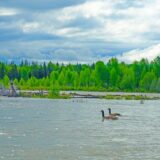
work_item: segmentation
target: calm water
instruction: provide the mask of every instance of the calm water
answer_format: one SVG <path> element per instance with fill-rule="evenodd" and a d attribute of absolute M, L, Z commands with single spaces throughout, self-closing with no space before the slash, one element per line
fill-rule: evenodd
<path fill-rule="evenodd" d="M 69 99 L 71 100 L 56 100 L 40 99 L 18 98 L 6 98 L 0 97 L 0 159 L 11 160 L 105 160 L 103 159 L 112 160 L 159 160 L 160 158 L 160 101 L 146 101 L 141 105 L 139 101 L 113 100 L 81 99 L 77 100 Z M 111 109 L 124 115 L 116 121 L 106 121 L 102 122 L 100 110 L 103 109 L 107 112 L 108 107 L 113 108 Z"/>

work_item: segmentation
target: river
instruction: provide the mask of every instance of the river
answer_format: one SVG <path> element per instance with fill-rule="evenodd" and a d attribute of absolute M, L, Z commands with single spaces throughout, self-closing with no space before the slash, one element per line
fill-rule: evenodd
<path fill-rule="evenodd" d="M 93 99 L 72 99 L 62 100 L 44 99 L 22 98 L 14 98 L 0 97 L 0 160 L 4 159 L 7 160 L 105 160 L 103 159 L 112 160 L 160 160 L 160 154 L 160 101 L 158 100 L 144 101 L 144 104 L 140 104 L 140 101 L 130 100 L 115 100 Z M 113 112 L 118 112 L 123 115 L 118 120 L 114 121 L 108 120 L 102 122 L 101 109 L 105 110 L 105 114 L 107 114 L 109 106 Z"/>

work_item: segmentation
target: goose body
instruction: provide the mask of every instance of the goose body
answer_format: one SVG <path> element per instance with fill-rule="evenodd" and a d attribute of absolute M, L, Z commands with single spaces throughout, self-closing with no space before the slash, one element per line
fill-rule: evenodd
<path fill-rule="evenodd" d="M 117 116 L 111 115 L 106 116 L 105 117 L 104 112 L 105 111 L 101 110 L 102 114 L 102 118 L 104 119 L 113 120 L 117 120 L 119 118 Z"/>
<path fill-rule="evenodd" d="M 109 112 L 109 115 L 116 116 L 121 116 L 121 114 L 117 113 L 111 113 L 111 108 L 108 108 Z"/>

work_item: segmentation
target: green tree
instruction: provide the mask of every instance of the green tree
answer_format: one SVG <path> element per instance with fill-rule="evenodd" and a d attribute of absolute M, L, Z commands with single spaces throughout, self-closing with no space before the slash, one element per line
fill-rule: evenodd
<path fill-rule="evenodd" d="M 150 85 L 150 91 L 152 92 L 156 91 L 157 79 L 153 79 Z"/>
<path fill-rule="evenodd" d="M 80 82 L 81 86 L 85 87 L 89 87 L 90 83 L 90 70 L 87 68 L 86 68 L 80 72 Z"/>
<path fill-rule="evenodd" d="M 107 69 L 104 63 L 105 62 L 99 61 L 95 64 L 95 78 L 97 82 L 96 85 L 103 87 L 107 87 L 108 85 L 109 78 L 109 74 Z"/>
<path fill-rule="evenodd" d="M 3 83 L 5 87 L 9 87 L 10 83 L 10 82 L 9 78 L 6 74 L 3 79 Z"/>
<path fill-rule="evenodd" d="M 156 90 L 155 91 L 159 93 L 160 93 L 160 78 L 158 78 L 156 86 Z"/>
<path fill-rule="evenodd" d="M 110 72 L 110 78 L 109 83 L 111 87 L 116 87 L 117 85 L 118 80 L 119 76 L 118 73 L 117 73 L 115 68 L 112 68 Z"/>
<path fill-rule="evenodd" d="M 1 63 L 0 61 L 0 79 L 3 79 L 5 75 L 5 67 L 4 63 Z"/>
<path fill-rule="evenodd" d="M 149 91 L 150 89 L 151 84 L 153 79 L 156 79 L 156 77 L 154 73 L 152 72 L 147 72 L 144 76 L 140 83 L 141 88 L 145 91 Z"/>
<path fill-rule="evenodd" d="M 8 68 L 8 76 L 10 80 L 19 79 L 19 75 L 18 71 L 17 66 L 16 64 L 11 64 Z"/>

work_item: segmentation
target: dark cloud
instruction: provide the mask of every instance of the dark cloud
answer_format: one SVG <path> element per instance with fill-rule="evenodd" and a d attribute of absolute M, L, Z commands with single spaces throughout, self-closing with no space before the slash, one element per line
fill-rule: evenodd
<path fill-rule="evenodd" d="M 1 37 L 0 35 L 0 41 L 7 41 L 16 40 L 22 37 L 22 33 L 18 32 L 20 31 L 16 29 L 9 29 L 5 28 L 7 29 L 4 28 L 2 29 L 0 29 L 0 33 Z"/>
<path fill-rule="evenodd" d="M 0 46 L 0 59 L 5 61 L 10 60 L 15 60 L 17 63 L 24 59 L 27 59 L 31 61 L 33 60 L 40 61 L 50 61 L 50 60 L 55 62 L 59 61 L 60 62 L 82 62 L 91 63 L 95 61 L 100 59 L 107 60 L 107 57 L 111 57 L 126 51 L 133 49 L 134 48 L 128 48 L 123 44 L 119 45 L 119 47 L 113 45 L 113 43 L 95 42 L 81 42 L 77 40 L 73 41 L 69 40 L 65 43 L 64 39 L 57 41 L 52 40 L 32 41 L 19 42 L 21 41 L 7 44 L 5 42 L 4 45 Z M 4 49 L 7 48 L 9 49 Z"/>
<path fill-rule="evenodd" d="M 62 40 L 62 38 L 56 35 L 54 35 L 43 33 L 25 33 L 17 29 L 9 29 L 11 28 L 7 29 L 3 28 L 4 29 L 0 29 L 0 41 L 4 41 L 2 42 L 7 41 L 32 41 L 39 40 L 37 41 L 46 40 L 54 40 L 59 41 L 57 40 Z"/>

